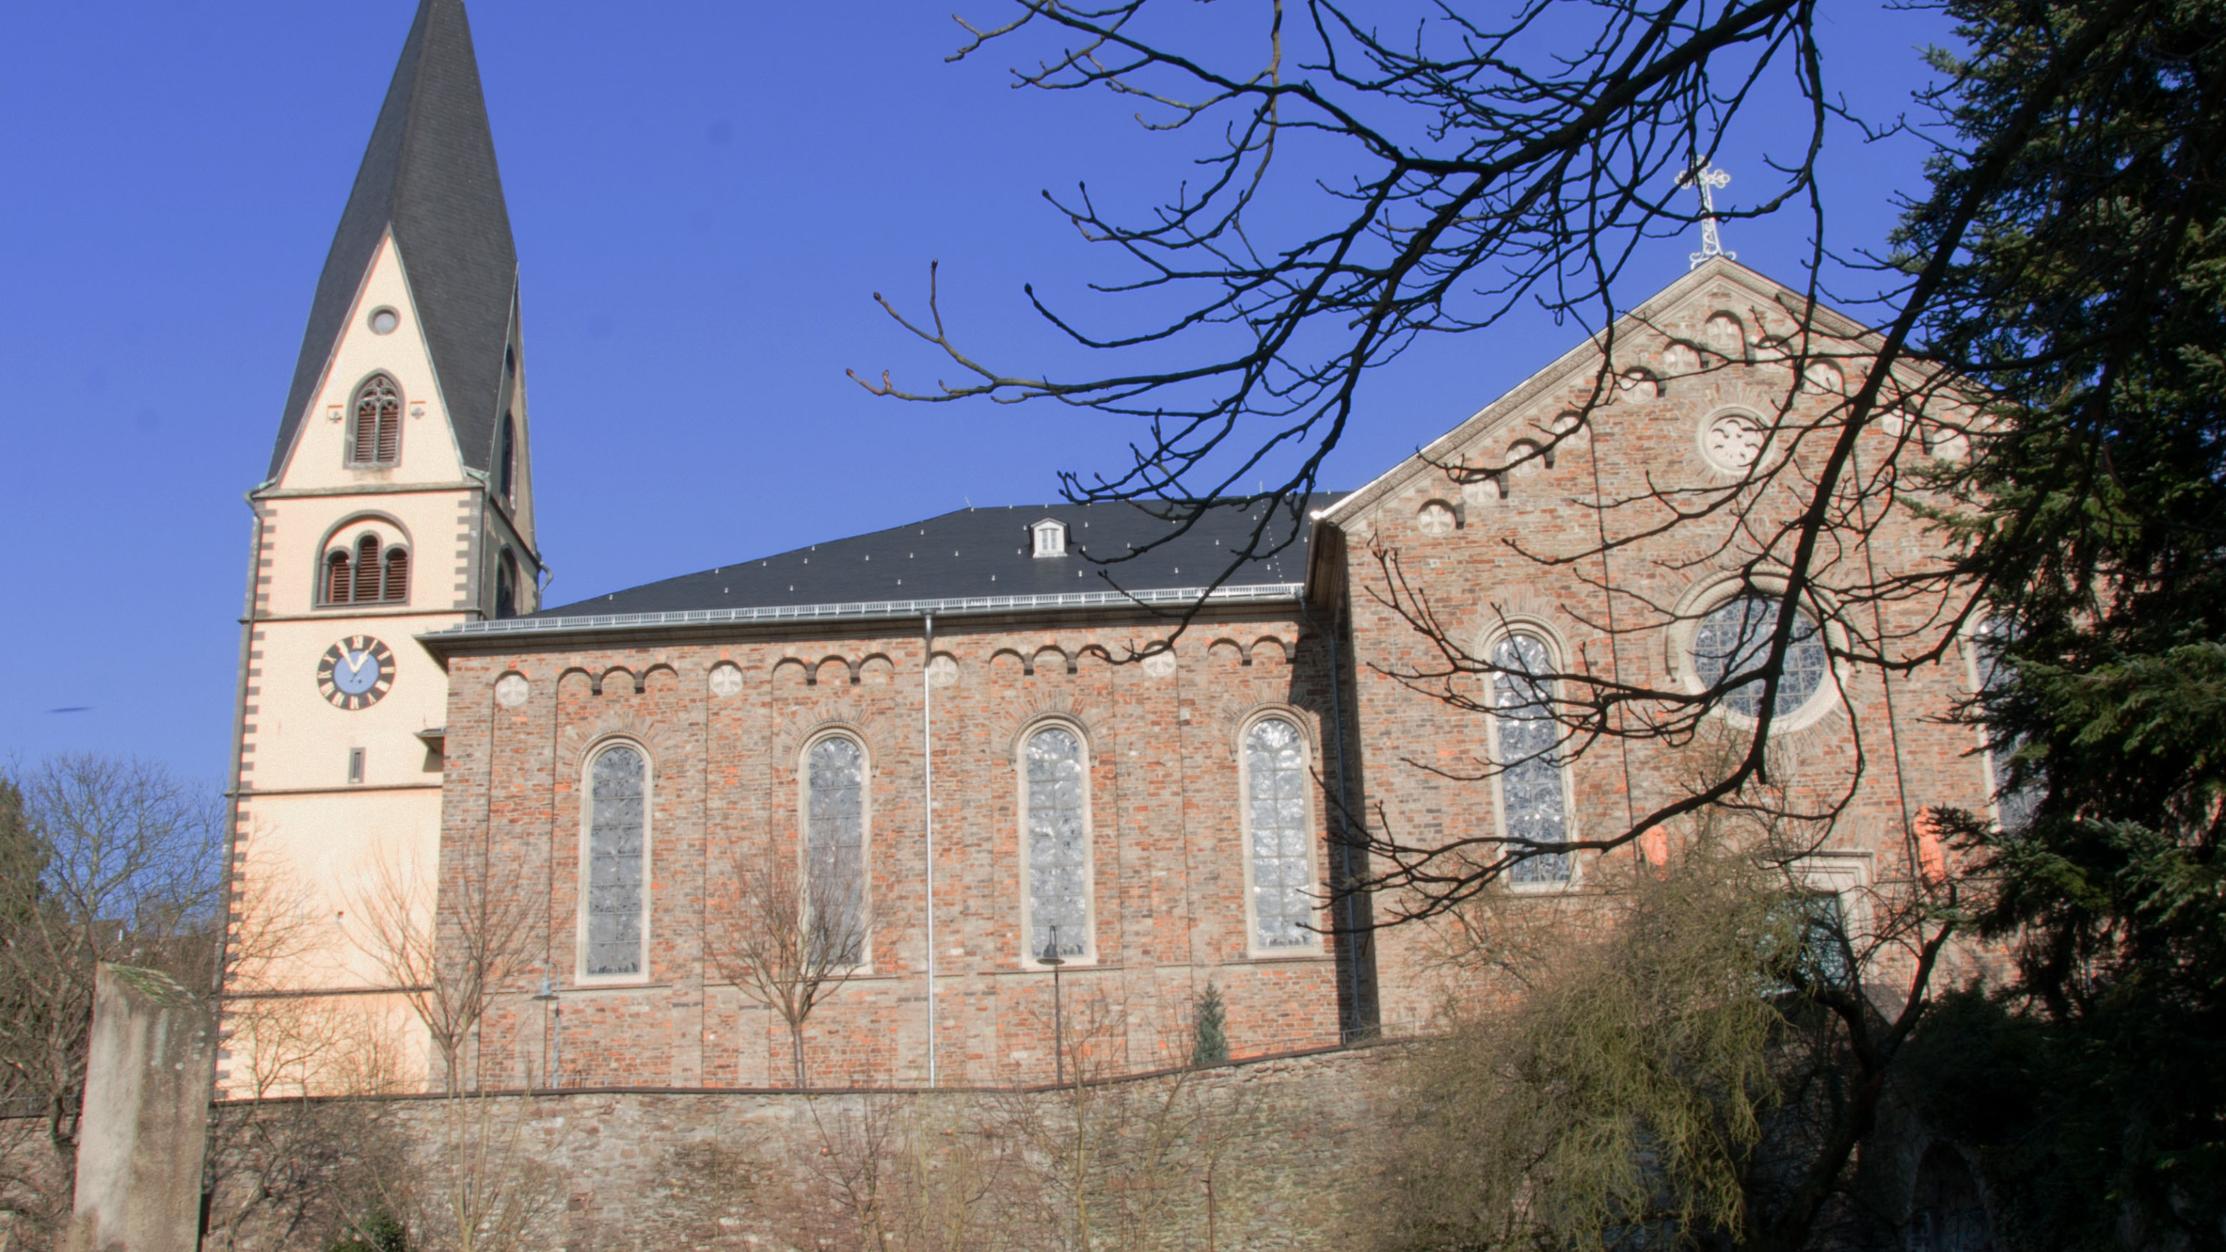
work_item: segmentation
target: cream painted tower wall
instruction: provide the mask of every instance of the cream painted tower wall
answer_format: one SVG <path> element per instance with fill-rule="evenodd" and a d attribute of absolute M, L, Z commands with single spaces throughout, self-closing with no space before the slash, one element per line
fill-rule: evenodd
<path fill-rule="evenodd" d="M 535 607 L 523 382 L 514 311 L 508 353 L 517 463 L 511 498 L 504 498 L 489 475 L 465 468 L 407 276 L 407 261 L 390 232 L 379 244 L 278 476 L 250 493 L 256 521 L 239 734 L 233 862 L 235 927 L 225 1003 L 226 1044 L 219 1065 L 219 1092 L 235 1098 L 394 1083 L 418 1089 L 430 1078 L 426 1033 L 373 955 L 393 942 L 375 916 L 399 889 L 416 905 L 415 927 L 430 928 L 438 865 L 442 766 L 439 734 L 448 696 L 444 669 L 416 641 L 417 635 L 494 614 L 493 570 L 505 547 L 523 554 L 515 612 Z M 365 532 L 405 547 L 412 563 L 408 597 L 400 604 L 322 604 L 320 578 L 327 552 L 351 549 Z M 360 636 L 375 638 L 392 651 L 394 682 L 381 701 L 353 710 L 334 706 L 320 686 L 319 667 L 328 647 Z M 398 384 L 403 412 L 398 460 L 393 466 L 361 467 L 350 460 L 353 403 L 364 382 L 381 372 Z M 374 313 L 393 311 L 392 329 L 374 329 Z"/>

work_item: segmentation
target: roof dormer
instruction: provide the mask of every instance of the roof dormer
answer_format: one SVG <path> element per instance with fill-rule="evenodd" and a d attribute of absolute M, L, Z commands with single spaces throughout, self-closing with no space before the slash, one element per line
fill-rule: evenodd
<path fill-rule="evenodd" d="M 1064 557 L 1068 552 L 1068 528 L 1066 523 L 1056 518 L 1047 517 L 1030 525 L 1032 541 L 1032 555 L 1037 558 L 1049 558 Z"/>

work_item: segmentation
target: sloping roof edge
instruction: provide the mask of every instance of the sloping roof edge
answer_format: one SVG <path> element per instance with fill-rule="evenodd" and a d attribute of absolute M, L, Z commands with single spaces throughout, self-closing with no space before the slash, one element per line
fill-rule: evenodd
<path fill-rule="evenodd" d="M 270 480 L 279 477 L 345 330 L 347 318 L 381 242 L 390 232 L 401 254 L 442 399 L 465 466 L 484 470 L 489 464 L 503 386 L 503 359 L 517 286 L 517 262 L 463 0 L 420 0 L 318 280 L 268 470 Z"/>
<path fill-rule="evenodd" d="M 1316 526 L 1341 525 L 1393 495 L 1446 458 L 1457 447 L 1473 439 L 1564 380 L 1599 354 L 1608 339 L 1647 330 L 1670 308 L 1695 295 L 1706 282 L 1725 279 L 1835 337 L 1872 344 L 1880 338 L 1870 328 L 1742 264 L 1718 256 L 1694 268 L 1617 318 L 1611 327 L 1589 335 L 1542 368 L 1383 473 L 1315 515 Z"/>

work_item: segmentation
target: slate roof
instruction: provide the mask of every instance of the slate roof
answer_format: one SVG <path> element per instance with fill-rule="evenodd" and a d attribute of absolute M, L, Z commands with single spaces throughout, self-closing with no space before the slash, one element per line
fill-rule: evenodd
<path fill-rule="evenodd" d="M 506 400 L 505 357 L 517 278 L 517 261 L 463 0 L 422 0 L 319 279 L 271 462 L 270 477 L 280 472 L 380 239 L 390 227 L 398 244 L 438 382 L 466 466 L 485 471 L 492 462 L 496 426 Z"/>
<path fill-rule="evenodd" d="M 922 521 L 688 574 L 540 611 L 519 623 L 567 617 L 690 612 L 888 601 L 1146 591 L 1205 587 L 1221 575 L 1268 506 L 1213 508 L 1184 535 L 1132 560 L 1106 566 L 1095 560 L 1124 555 L 1173 529 L 1173 524 L 1130 504 L 1055 504 L 961 509 Z M 1273 556 L 1251 561 L 1221 585 L 1235 589 L 1303 583 L 1307 573 L 1307 514 L 1335 503 L 1338 492 L 1306 496 L 1295 519 L 1285 513 L 1270 518 L 1270 540 L 1296 533 L 1295 541 Z M 1068 523 L 1068 556 L 1034 557 L 1030 526 L 1048 516 Z"/>

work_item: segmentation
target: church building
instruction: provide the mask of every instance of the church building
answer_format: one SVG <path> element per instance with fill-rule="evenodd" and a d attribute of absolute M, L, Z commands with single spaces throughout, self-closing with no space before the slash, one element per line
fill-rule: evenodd
<path fill-rule="evenodd" d="M 1183 1064 L 1210 986 L 1235 1057 L 1296 1053 L 1427 1030 L 1445 994 L 1442 932 L 1427 922 L 1381 927 L 1402 902 L 1355 888 L 1385 867 L 1351 832 L 1419 849 L 1478 838 L 1560 846 L 1618 835 L 1692 782 L 1686 742 L 1634 738 L 1567 752 L 1511 699 L 1509 674 L 1599 674 L 1629 685 L 1703 690 L 1739 660 L 1783 580 L 1723 529 L 1667 527 L 1631 501 L 1740 483 L 1767 457 L 1812 455 L 1785 432 L 1828 422 L 1862 378 L 1862 328 L 1724 256 L 1713 256 L 1596 335 L 1352 492 L 1210 511 L 1187 532 L 1128 504 L 972 508 L 772 555 L 736 538 L 736 563 L 544 607 L 516 255 L 462 0 L 422 0 L 327 257 L 253 511 L 230 862 L 235 921 L 219 1089 L 230 1097 L 375 1082 L 483 1087 L 756 1088 L 793 1086 L 801 1040 L 812 1086 L 987 1086 L 1048 1081 L 1072 1058 L 1110 1074 Z M 1919 606 L 1836 602 L 1820 589 L 1795 634 L 1774 703 L 1773 750 L 1793 791 L 1839 797 L 1837 817 L 1800 872 L 1859 929 L 1865 892 L 1927 872 L 1927 806 L 1986 807 L 1993 789 L 1982 741 L 1954 715 L 1975 684 L 1966 654 L 1902 673 L 1845 661 L 1842 632 L 1889 637 Z M 1519 862 L 1493 890 L 1550 901 L 1579 897 L 1601 858 L 1665 855 L 1660 831 L 1625 849 L 1553 851 Z M 744 968 L 771 943 L 832 970 L 798 1032 Z M 1900 509 L 1850 539 L 1830 560 L 1921 565 L 1940 542 Z M 1956 455 L 1960 434 L 1929 410 L 1861 436 L 1871 464 Z M 428 987 L 479 955 L 488 990 L 452 1049 L 427 1036 Z M 1504 672 L 1430 681 L 1449 642 Z M 1751 726 L 1759 697 L 1741 687 L 1698 725 Z M 1267 558 L 1231 564 L 1260 527 L 1292 541 Z"/>

